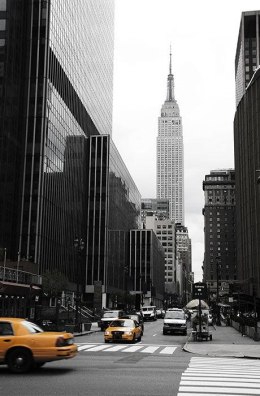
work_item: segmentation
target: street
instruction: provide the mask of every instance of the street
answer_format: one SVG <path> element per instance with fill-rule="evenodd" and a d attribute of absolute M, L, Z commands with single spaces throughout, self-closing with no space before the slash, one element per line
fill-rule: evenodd
<path fill-rule="evenodd" d="M 186 343 L 188 337 L 181 335 L 171 335 L 163 336 L 162 331 L 162 319 L 155 322 L 145 322 L 144 335 L 141 342 L 133 344 L 104 344 L 102 331 L 75 338 L 79 348 L 79 353 L 77 357 L 70 360 L 50 363 L 39 370 L 22 376 L 9 373 L 6 367 L 0 366 L 1 379 L 0 394 L 28 396 L 59 395 L 93 395 L 102 396 L 113 395 L 118 396 L 143 395 L 155 396 L 164 395 L 183 396 L 203 394 L 255 395 L 260 393 L 260 377 L 259 372 L 260 364 L 259 360 L 204 356 L 183 351 L 183 347 Z M 217 348 L 224 342 L 223 338 L 227 339 L 227 348 L 233 342 L 253 345 L 253 341 L 243 337 L 232 328 L 220 327 L 213 331 L 213 343 Z M 202 347 L 211 346 L 210 342 L 205 341 L 200 343 Z"/>

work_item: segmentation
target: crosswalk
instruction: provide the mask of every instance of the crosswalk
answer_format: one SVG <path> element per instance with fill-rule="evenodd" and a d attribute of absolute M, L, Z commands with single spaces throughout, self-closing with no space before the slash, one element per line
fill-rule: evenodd
<path fill-rule="evenodd" d="M 144 344 L 140 343 L 135 345 L 121 344 L 87 343 L 81 343 L 83 344 L 78 343 L 78 351 L 81 352 L 114 352 L 133 353 L 137 352 L 150 354 L 171 355 L 176 351 L 177 345 L 154 345 Z"/>
<path fill-rule="evenodd" d="M 178 396 L 241 396 L 260 395 L 260 361 L 256 360 L 236 358 L 221 358 L 199 357 L 192 357 L 188 367 L 183 373 L 181 379 Z"/>

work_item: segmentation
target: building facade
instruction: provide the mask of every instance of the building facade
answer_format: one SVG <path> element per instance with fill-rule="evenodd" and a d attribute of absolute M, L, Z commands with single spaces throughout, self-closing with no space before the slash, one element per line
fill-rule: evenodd
<path fill-rule="evenodd" d="M 86 201 L 87 213 L 86 258 L 86 277 L 85 281 L 88 305 L 93 306 L 96 284 L 100 284 L 102 289 L 102 307 L 111 305 L 114 296 L 119 297 L 125 290 L 129 291 L 127 287 L 127 278 L 129 271 L 129 233 L 131 229 L 138 229 L 141 225 L 140 217 L 141 203 L 141 196 L 119 153 L 110 136 L 106 135 L 90 136 L 88 143 L 89 148 L 87 186 L 88 196 Z"/>
<path fill-rule="evenodd" d="M 169 219 L 169 200 L 167 199 L 157 199 L 145 198 L 147 199 L 142 198 L 141 203 L 141 219 L 143 227 L 144 228 L 145 228 L 145 224 L 146 216 L 148 216 L 155 215 L 156 219 L 162 220 L 165 219 Z"/>
<path fill-rule="evenodd" d="M 203 188 L 205 200 L 205 204 L 203 209 L 204 221 L 204 244 L 205 248 L 204 252 L 203 275 L 204 282 L 206 282 L 210 293 L 210 298 L 215 301 L 217 297 L 228 295 L 229 291 L 229 285 L 237 281 L 238 277 L 236 257 L 236 210 L 235 187 L 235 172 L 231 169 L 225 169 L 221 170 L 214 170 L 204 177 Z"/>
<path fill-rule="evenodd" d="M 236 104 L 237 106 L 243 96 L 248 85 L 256 69 L 260 63 L 260 11 L 248 11 L 242 13 L 238 38 L 235 61 L 235 70 L 236 92 Z"/>
<path fill-rule="evenodd" d="M 114 4 L 112 0 L 62 0 L 44 1 L 0 0 L 0 7 L 0 212 L 0 245 L 4 266 L 15 262 L 17 269 L 25 268 L 27 263 L 33 263 L 33 272 L 39 276 L 48 271 L 61 271 L 68 279 L 70 285 L 75 285 L 80 277 L 85 277 L 84 267 L 80 265 L 78 253 L 73 246 L 77 236 L 86 241 L 86 205 L 88 192 L 83 182 L 87 176 L 87 140 L 91 135 L 110 134 L 112 126 L 112 100 L 114 29 Z"/>
<path fill-rule="evenodd" d="M 259 150 L 260 138 L 259 124 L 260 122 L 259 109 L 260 87 L 260 68 L 255 73 L 243 97 L 239 103 L 235 114 L 234 125 L 234 142 L 236 181 L 237 219 L 237 255 L 238 277 L 241 287 L 241 291 L 247 296 L 247 300 L 252 300 L 255 296 L 260 298 L 260 197 L 260 187 L 259 183 L 260 169 L 260 154 Z M 260 305 L 258 299 L 258 310 Z"/>
<path fill-rule="evenodd" d="M 181 299 L 182 305 L 185 306 L 192 298 L 192 288 L 193 280 L 191 252 L 191 240 L 189 236 L 188 228 L 180 224 L 176 223 L 175 228 L 175 240 L 176 268 L 177 288 L 177 292 Z"/>
<path fill-rule="evenodd" d="M 130 235 L 129 276 L 132 284 L 131 289 L 132 294 L 136 296 L 136 307 L 143 305 L 155 305 L 158 307 L 163 307 L 164 291 L 164 250 L 161 244 L 152 230 L 146 229 L 148 230 L 131 230 Z"/>
<path fill-rule="evenodd" d="M 161 220 L 157 219 L 155 215 L 150 216 L 147 214 L 145 223 L 146 225 L 146 229 L 150 229 L 154 231 L 163 248 L 165 253 L 164 274 L 165 293 L 171 294 L 176 293 L 177 289 L 176 261 L 175 260 L 175 223 L 169 219 Z"/>
<path fill-rule="evenodd" d="M 174 95 L 174 77 L 172 73 L 171 54 L 170 55 L 170 64 L 167 82 L 167 97 L 161 109 L 161 115 L 158 119 L 157 155 L 157 199 L 168 199 L 169 201 L 170 220 L 183 224 L 184 224 L 184 168 L 182 119 L 180 115 L 179 107 Z"/>

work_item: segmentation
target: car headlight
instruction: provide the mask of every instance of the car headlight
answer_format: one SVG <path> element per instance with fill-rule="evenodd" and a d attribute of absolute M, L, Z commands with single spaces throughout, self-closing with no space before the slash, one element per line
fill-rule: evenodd
<path fill-rule="evenodd" d="M 154 316 L 154 313 L 151 313 L 151 316 Z"/>
<path fill-rule="evenodd" d="M 127 331 L 123 333 L 126 335 L 133 335 L 133 332 L 131 331 Z"/>
<path fill-rule="evenodd" d="M 104 334 L 106 335 L 110 335 L 111 333 L 111 332 L 106 330 Z"/>

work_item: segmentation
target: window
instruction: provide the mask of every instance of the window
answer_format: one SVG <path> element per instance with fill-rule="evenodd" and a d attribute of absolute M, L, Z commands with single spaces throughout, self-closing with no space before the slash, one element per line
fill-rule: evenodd
<path fill-rule="evenodd" d="M 0 19 L 0 31 L 1 31 L 5 30 L 6 26 L 6 20 L 4 19 Z"/>
<path fill-rule="evenodd" d="M 13 335 L 13 330 L 11 324 L 7 322 L 1 322 L 0 325 L 0 336 L 6 336 Z"/>

